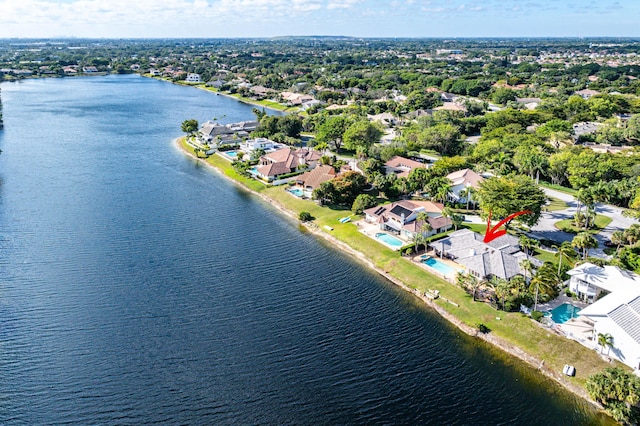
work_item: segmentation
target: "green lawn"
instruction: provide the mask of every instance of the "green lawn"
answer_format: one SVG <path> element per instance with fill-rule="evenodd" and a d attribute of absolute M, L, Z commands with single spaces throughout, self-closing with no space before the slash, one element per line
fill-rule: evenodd
<path fill-rule="evenodd" d="M 562 200 L 559 199 L 554 197 L 549 197 L 550 202 L 545 207 L 547 211 L 557 211 L 566 209 L 568 207 L 567 203 Z"/>
<path fill-rule="evenodd" d="M 578 228 L 571 223 L 573 221 L 570 219 L 567 219 L 556 222 L 554 225 L 556 228 L 562 231 L 571 233 L 576 234 L 583 231 L 584 229 Z M 596 215 L 595 222 L 595 227 L 588 230 L 587 232 L 594 234 L 598 233 L 608 225 L 611 223 L 612 219 L 607 216 L 601 215 Z"/>
<path fill-rule="evenodd" d="M 571 195 L 576 196 L 578 192 L 577 190 L 570 188 L 558 185 L 552 184 L 546 182 L 540 181 L 539 184 L 544 187 L 555 190 Z"/>
<path fill-rule="evenodd" d="M 539 359 L 545 359 L 545 367 L 557 372 L 561 371 L 563 365 L 569 363 L 577 368 L 577 377 L 564 379 L 582 386 L 589 375 L 601 370 L 608 365 L 595 352 L 584 347 L 577 343 L 558 336 L 519 313 L 510 313 L 497 311 L 487 304 L 479 302 L 473 302 L 471 296 L 461 289 L 438 277 L 432 275 L 409 259 L 363 235 L 353 223 L 340 223 L 339 219 L 352 212 L 342 207 L 322 207 L 310 200 L 303 200 L 295 197 L 285 191 L 285 187 L 268 187 L 258 181 L 238 175 L 229 162 L 216 155 L 213 155 L 205 161 L 215 166 L 225 174 L 261 194 L 265 195 L 296 216 L 302 211 L 307 211 L 315 218 L 310 226 L 317 226 L 318 231 L 329 233 L 339 241 L 364 254 L 372 264 L 404 283 L 408 287 L 422 291 L 431 290 L 439 290 L 441 295 L 459 306 L 455 306 L 441 299 L 435 301 L 439 307 L 470 327 L 475 327 L 479 322 L 490 328 L 492 334 L 521 349 Z M 471 224 L 464 226 L 482 233 L 486 230 L 486 224 Z M 325 230 L 324 225 L 332 227 L 332 231 Z M 183 142 L 182 147 L 192 152 Z"/>

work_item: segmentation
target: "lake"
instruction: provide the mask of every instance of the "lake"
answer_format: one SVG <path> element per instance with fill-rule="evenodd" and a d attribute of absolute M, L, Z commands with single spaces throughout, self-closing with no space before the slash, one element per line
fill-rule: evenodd
<path fill-rule="evenodd" d="M 5 127 L 0 133 L 0 310 L 0 424 L 350 424 L 529 424 L 562 425 L 607 424 L 608 420 L 583 402 L 539 377 L 532 369 L 459 332 L 420 302 L 304 230 L 269 206 L 178 151 L 173 142 L 184 119 L 216 119 L 223 123 L 252 119 L 251 106 L 200 90 L 131 75 L 33 80 L 1 84 Z"/>

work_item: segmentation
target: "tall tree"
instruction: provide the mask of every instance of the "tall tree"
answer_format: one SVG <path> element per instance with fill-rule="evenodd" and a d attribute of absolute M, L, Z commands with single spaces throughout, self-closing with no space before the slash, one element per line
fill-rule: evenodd
<path fill-rule="evenodd" d="M 585 232 L 581 232 L 575 236 L 571 242 L 572 246 L 582 251 L 583 259 L 586 260 L 588 256 L 589 249 L 598 248 L 598 241 L 589 233 Z"/>
<path fill-rule="evenodd" d="M 337 116 L 330 116 L 323 123 L 318 126 L 316 133 L 316 140 L 320 143 L 333 143 L 338 152 L 342 146 L 344 133 L 351 122 L 351 120 L 344 116 L 339 115 Z"/>
<path fill-rule="evenodd" d="M 521 175 L 509 175 L 502 177 L 496 177 L 487 179 L 481 183 L 477 195 L 481 209 L 484 211 L 485 215 L 492 213 L 492 218 L 499 219 L 505 218 L 514 213 L 522 211 L 530 211 L 531 213 L 519 216 L 515 220 L 530 226 L 535 225 L 539 220 L 543 206 L 547 199 L 545 194 L 533 180 L 527 176 Z"/>
<path fill-rule="evenodd" d="M 199 124 L 197 120 L 195 119 L 187 119 L 182 122 L 181 127 L 182 132 L 186 133 L 188 136 L 192 136 L 198 129 L 199 128 Z"/>

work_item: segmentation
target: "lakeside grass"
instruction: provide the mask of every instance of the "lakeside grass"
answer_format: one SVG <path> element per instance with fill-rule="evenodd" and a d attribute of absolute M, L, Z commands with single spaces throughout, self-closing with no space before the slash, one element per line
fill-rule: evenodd
<path fill-rule="evenodd" d="M 284 187 L 268 187 L 259 181 L 239 175 L 233 168 L 230 162 L 217 155 L 212 155 L 205 161 L 227 176 L 255 191 L 273 200 L 296 216 L 303 211 L 309 212 L 314 218 L 313 222 L 320 232 L 325 232 L 364 255 L 378 268 L 404 283 L 408 287 L 423 292 L 427 290 L 438 290 L 443 297 L 458 305 L 454 305 L 441 298 L 434 301 L 437 306 L 473 329 L 481 323 L 491 329 L 490 335 L 498 337 L 513 347 L 515 352 L 522 351 L 540 360 L 544 360 L 544 369 L 554 373 L 557 378 L 564 364 L 573 364 L 578 372 L 575 377 L 561 377 L 562 382 L 577 385 L 583 389 L 588 376 L 603 369 L 608 366 L 595 351 L 590 350 L 576 342 L 557 335 L 520 313 L 509 313 L 496 310 L 486 303 L 472 301 L 472 297 L 460 288 L 440 278 L 430 274 L 416 263 L 362 234 L 353 223 L 340 223 L 339 219 L 351 213 L 349 210 L 333 206 L 321 207 L 312 201 L 299 199 L 286 192 Z M 486 224 L 470 224 L 465 227 L 484 233 Z M 181 140 L 180 144 L 182 148 L 193 154 L 192 149 Z M 334 231 L 327 231 L 322 227 L 326 225 L 332 227 Z"/>

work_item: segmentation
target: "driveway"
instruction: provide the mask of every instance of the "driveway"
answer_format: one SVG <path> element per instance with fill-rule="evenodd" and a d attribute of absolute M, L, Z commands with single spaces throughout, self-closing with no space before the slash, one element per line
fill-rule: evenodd
<path fill-rule="evenodd" d="M 543 212 L 537 225 L 531 228 L 531 234 L 536 237 L 541 238 L 545 238 L 560 242 L 565 241 L 571 241 L 575 235 L 556 229 L 554 225 L 557 221 L 571 218 L 575 215 L 578 203 L 572 195 L 546 188 L 542 188 L 549 197 L 557 198 L 567 203 L 568 207 L 566 209 L 550 212 Z M 606 258 L 607 256 L 603 251 L 605 241 L 609 239 L 614 231 L 627 229 L 638 220 L 623 216 L 621 208 L 599 202 L 596 206 L 596 213 L 612 218 L 612 222 L 599 233 L 595 236 L 599 243 L 598 249 L 591 250 L 590 254 L 596 257 Z"/>

